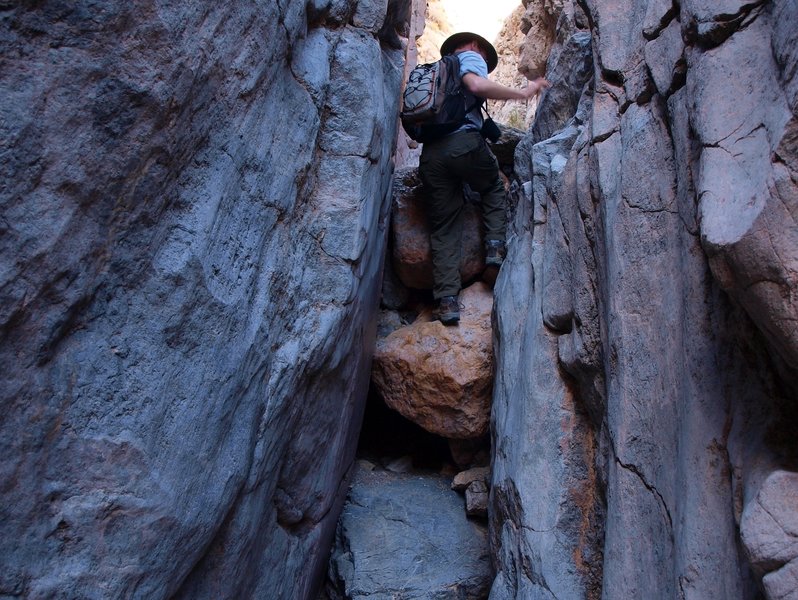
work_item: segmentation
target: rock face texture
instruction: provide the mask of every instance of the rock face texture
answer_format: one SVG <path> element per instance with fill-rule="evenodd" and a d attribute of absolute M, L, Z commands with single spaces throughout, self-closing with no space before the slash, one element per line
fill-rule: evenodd
<path fill-rule="evenodd" d="M 329 598 L 388 600 L 399 598 L 415 599 L 432 598 L 443 600 L 478 600 L 486 598 L 492 578 L 486 526 L 466 519 L 461 497 L 449 488 L 449 480 L 431 475 L 400 475 L 382 471 L 370 471 L 360 468 L 357 472 L 340 520 L 331 562 Z"/>
<path fill-rule="evenodd" d="M 452 439 L 468 439 L 480 437 L 487 433 L 490 417 L 491 395 L 493 379 L 493 351 L 490 321 L 494 298 L 486 283 L 477 282 L 460 293 L 461 319 L 458 326 L 447 327 L 428 313 L 422 315 L 412 324 L 396 330 L 386 337 L 378 340 L 374 356 L 372 380 L 387 405 L 431 433 Z"/>
<path fill-rule="evenodd" d="M 752 566 L 759 576 L 764 576 L 763 585 L 769 598 L 795 598 L 798 594 L 798 589 L 795 585 L 798 566 L 798 487 L 798 473 L 778 470 L 772 473 L 762 485 L 755 499 L 746 505 L 741 521 L 741 534 Z"/>
<path fill-rule="evenodd" d="M 520 31 L 524 36 L 520 51 L 518 63 L 518 70 L 531 80 L 543 76 L 546 72 L 546 65 L 549 54 L 557 36 L 557 25 L 559 17 L 563 10 L 563 6 L 570 3 L 563 0 L 523 0 L 523 10 L 520 16 Z"/>
<path fill-rule="evenodd" d="M 0 597 L 39 599 L 108 598 L 312 598 L 322 575 L 344 497 L 367 389 L 388 231 L 392 161 L 404 60 L 400 37 L 419 31 L 419 3 L 408 0 L 286 0 L 254 2 L 0 2 L 0 341 Z M 795 599 L 798 583 L 798 225 L 798 2 L 760 0 L 547 0 L 524 3 L 522 72 L 534 77 L 543 67 L 552 84 L 516 154 L 509 253 L 496 283 L 490 335 L 487 302 L 476 297 L 480 321 L 468 325 L 469 296 L 459 330 L 420 321 L 413 344 L 423 348 L 425 327 L 455 350 L 471 342 L 486 360 L 439 369 L 480 401 L 464 430 L 441 429 L 462 465 L 476 462 L 488 424 L 492 437 L 490 484 L 474 479 L 465 490 L 471 511 L 482 515 L 487 494 L 495 580 L 485 553 L 483 530 L 465 518 L 464 499 L 444 481 L 417 483 L 410 475 L 360 474 L 339 530 L 333 575 L 340 595 L 378 597 L 369 572 L 394 575 L 388 594 L 428 597 L 526 598 Z M 431 423 L 456 422 L 463 400 L 451 394 Z M 399 544 L 382 557 L 372 553 L 375 531 Z M 411 294 L 394 273 L 392 306 L 404 306 Z M 437 379 L 428 397 L 446 398 L 446 378 Z M 488 372 L 491 343 L 495 354 L 492 400 Z"/>
<path fill-rule="evenodd" d="M 515 151 L 519 189 L 507 259 L 495 288 L 496 387 L 494 391 L 491 538 L 498 572 L 490 599 L 525 598 L 757 598 L 792 598 L 798 588 L 795 537 L 798 449 L 794 433 L 798 420 L 798 309 L 798 154 L 795 147 L 798 118 L 798 4 L 786 2 L 686 2 L 586 0 L 564 3 L 546 73 L 554 85 L 541 100 L 531 132 Z"/>
<path fill-rule="evenodd" d="M 526 37 L 521 25 L 525 10 L 521 3 L 505 21 L 502 28 L 494 42 L 495 47 L 499 56 L 499 62 L 496 69 L 491 75 L 492 80 L 504 85 L 517 88 L 523 87 L 526 83 L 527 77 L 519 71 L 519 64 L 526 65 L 529 61 L 519 62 L 520 57 Z M 537 97 L 527 101 L 515 101 L 488 100 L 487 107 L 491 116 L 497 123 L 502 123 L 526 130 L 531 123 L 537 104 Z M 539 59 L 544 66 L 551 42 L 548 47 L 544 48 Z M 541 31 L 529 31 L 529 38 L 536 40 L 541 39 Z M 554 22 L 543 35 L 547 37 L 554 34 Z"/>
<path fill-rule="evenodd" d="M 0 596 L 31 598 L 307 598 L 322 568 L 345 490 L 343 479 L 352 459 L 367 385 L 385 242 L 397 108 L 404 61 L 399 41 L 411 4 L 405 0 L 137 3 L 115 1 L 4 3 L 2 17 L 0 160 L 0 296 L 2 420 L 0 424 Z"/>

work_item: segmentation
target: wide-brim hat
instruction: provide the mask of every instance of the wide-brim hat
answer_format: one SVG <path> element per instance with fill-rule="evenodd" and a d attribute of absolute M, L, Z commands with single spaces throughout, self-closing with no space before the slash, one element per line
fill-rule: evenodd
<path fill-rule="evenodd" d="M 495 69 L 498 63 L 498 55 L 493 45 L 480 35 L 470 32 L 460 32 L 452 35 L 444 41 L 440 49 L 441 56 L 451 54 L 459 47 L 472 41 L 477 41 L 487 54 L 486 60 L 489 74 Z"/>

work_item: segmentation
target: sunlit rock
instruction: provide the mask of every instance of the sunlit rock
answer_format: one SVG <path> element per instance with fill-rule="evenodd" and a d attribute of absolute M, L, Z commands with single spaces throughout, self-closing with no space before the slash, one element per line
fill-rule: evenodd
<path fill-rule="evenodd" d="M 491 312 L 493 301 L 490 289 L 484 283 L 476 283 L 460 293 L 461 319 L 458 326 L 446 326 L 427 315 L 379 340 L 375 351 L 372 379 L 387 405 L 430 432 L 449 438 L 477 438 L 487 431 L 490 414 L 493 368 L 491 328 Z"/>

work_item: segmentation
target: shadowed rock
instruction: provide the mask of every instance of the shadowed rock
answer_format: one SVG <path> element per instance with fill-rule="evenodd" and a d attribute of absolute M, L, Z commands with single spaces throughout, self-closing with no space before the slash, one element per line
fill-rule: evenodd
<path fill-rule="evenodd" d="M 34 598 L 307 598 L 317 583 L 343 497 L 342 482 L 353 456 L 367 388 L 371 348 L 385 246 L 393 152 L 403 56 L 388 43 L 386 9 L 408 4 L 403 0 L 167 3 L 163 2 L 2 2 L 3 116 L 0 125 L 0 327 L 2 331 L 0 391 L 0 481 L 0 596 Z"/>

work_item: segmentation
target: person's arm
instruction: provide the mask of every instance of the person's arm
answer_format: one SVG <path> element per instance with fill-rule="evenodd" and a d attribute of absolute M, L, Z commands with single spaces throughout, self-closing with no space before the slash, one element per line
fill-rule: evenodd
<path fill-rule="evenodd" d="M 480 76 L 474 73 L 469 72 L 464 75 L 462 79 L 463 83 L 469 92 L 480 98 L 498 100 L 528 100 L 550 85 L 548 81 L 542 78 L 538 78 L 529 82 L 527 86 L 519 89 L 507 87 Z"/>

